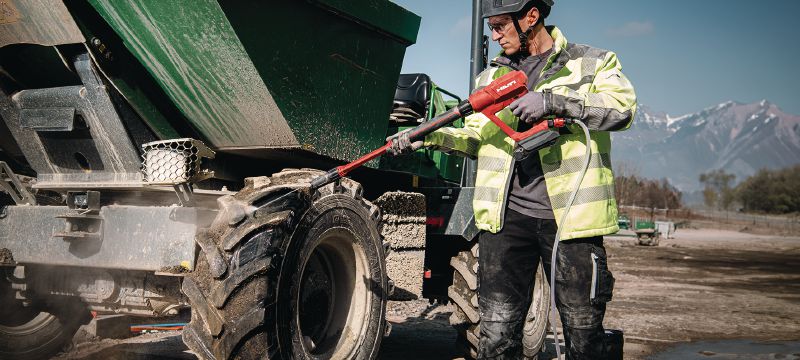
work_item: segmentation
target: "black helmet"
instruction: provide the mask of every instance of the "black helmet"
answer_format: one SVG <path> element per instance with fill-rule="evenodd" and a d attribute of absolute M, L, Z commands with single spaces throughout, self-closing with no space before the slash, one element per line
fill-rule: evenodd
<path fill-rule="evenodd" d="M 482 17 L 485 18 L 493 16 L 512 13 L 516 13 L 522 10 L 528 4 L 537 0 L 486 0 L 482 0 Z M 539 2 L 551 8 L 554 4 L 554 0 L 538 0 Z"/>
<path fill-rule="evenodd" d="M 493 16 L 507 14 L 514 14 L 519 12 L 524 9 L 529 5 L 533 4 L 538 7 L 541 13 L 541 17 L 536 21 L 539 23 L 549 15 L 550 9 L 554 4 L 554 0 L 482 0 L 482 17 L 487 18 Z M 527 52 L 528 44 L 528 38 L 534 28 L 535 24 L 530 25 L 527 30 L 522 30 L 518 20 L 516 16 L 512 16 L 512 22 L 518 34 L 522 52 Z"/>

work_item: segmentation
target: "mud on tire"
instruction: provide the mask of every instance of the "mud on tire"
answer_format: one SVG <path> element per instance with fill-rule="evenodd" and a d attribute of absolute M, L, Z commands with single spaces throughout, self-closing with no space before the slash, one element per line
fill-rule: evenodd
<path fill-rule="evenodd" d="M 220 211 L 210 227 L 195 238 L 201 249 L 196 268 L 184 281 L 182 288 L 192 307 L 192 319 L 183 332 L 183 340 L 199 357 L 207 359 L 372 359 L 376 357 L 384 333 L 387 282 L 384 251 L 378 229 L 380 216 L 378 207 L 363 199 L 361 185 L 348 179 L 323 187 L 314 194 L 306 192 L 308 182 L 322 172 L 304 169 L 283 171 L 270 177 L 247 179 L 245 188 L 234 196 L 225 196 L 218 200 Z"/>
<path fill-rule="evenodd" d="M 476 359 L 480 333 L 480 320 L 478 302 L 478 260 L 479 256 L 478 245 L 476 241 L 468 251 L 462 251 L 449 262 L 454 269 L 453 285 L 448 288 L 448 294 L 453 306 L 453 311 L 450 318 L 450 323 L 458 331 L 457 345 L 463 356 Z M 533 291 L 533 300 L 526 316 L 523 337 L 524 356 L 528 358 L 535 358 L 544 344 L 549 306 L 550 290 L 545 278 L 541 262 L 536 275 L 536 284 Z"/>

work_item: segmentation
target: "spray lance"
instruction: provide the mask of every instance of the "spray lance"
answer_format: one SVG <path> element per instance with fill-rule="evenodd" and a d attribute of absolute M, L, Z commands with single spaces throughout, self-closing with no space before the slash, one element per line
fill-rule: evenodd
<path fill-rule="evenodd" d="M 518 151 L 537 148 L 555 140 L 559 134 L 555 131 L 550 128 L 565 126 L 567 122 L 563 119 L 554 119 L 541 122 L 523 133 L 517 133 L 495 115 L 511 104 L 515 100 L 528 92 L 526 85 L 528 77 L 521 71 L 515 71 L 502 76 L 471 95 L 455 107 L 414 128 L 409 131 L 409 138 L 411 142 L 422 140 L 429 134 L 462 118 L 475 113 L 483 113 L 513 139 L 518 142 Z M 336 167 L 311 181 L 310 188 L 314 191 L 345 176 L 352 171 L 369 161 L 385 153 L 395 140 L 389 140 L 385 145 L 348 164 Z"/>
<path fill-rule="evenodd" d="M 410 142 L 424 140 L 425 136 L 459 119 L 475 113 L 482 113 L 503 131 L 508 136 L 516 142 L 514 153 L 515 158 L 520 159 L 537 150 L 553 144 L 560 134 L 555 129 L 572 124 L 580 125 L 585 137 L 585 149 L 584 162 L 580 173 L 575 182 L 557 231 L 551 259 L 551 284 L 555 284 L 555 273 L 558 247 L 561 231 L 576 197 L 580 185 L 588 169 L 591 156 L 590 137 L 589 131 L 585 124 L 578 120 L 560 118 L 546 119 L 537 123 L 530 129 L 523 132 L 517 132 L 497 117 L 496 113 L 500 112 L 518 98 L 527 93 L 527 76 L 521 71 L 513 71 L 495 80 L 488 85 L 474 93 L 451 110 L 447 111 L 409 131 Z M 336 167 L 311 181 L 310 188 L 312 192 L 345 176 L 353 170 L 373 159 L 384 154 L 396 139 L 388 141 L 385 145 L 348 164 Z M 555 327 L 555 288 L 551 292 L 551 323 L 556 343 L 556 351 L 559 357 L 558 334 Z"/>

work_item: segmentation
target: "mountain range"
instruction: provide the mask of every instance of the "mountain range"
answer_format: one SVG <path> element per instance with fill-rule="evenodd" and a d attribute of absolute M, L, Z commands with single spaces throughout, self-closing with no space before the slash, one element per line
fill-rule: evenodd
<path fill-rule="evenodd" d="M 626 173 L 654 179 L 666 178 L 682 192 L 692 192 L 700 189 L 699 174 L 720 168 L 737 176 L 734 182 L 738 183 L 762 168 L 775 169 L 800 163 L 800 116 L 786 113 L 768 101 L 763 101 L 747 104 L 731 101 L 707 108 L 698 112 L 677 117 L 640 105 L 631 128 L 625 131 L 612 133 L 613 145 L 612 156 L 616 173 Z"/>

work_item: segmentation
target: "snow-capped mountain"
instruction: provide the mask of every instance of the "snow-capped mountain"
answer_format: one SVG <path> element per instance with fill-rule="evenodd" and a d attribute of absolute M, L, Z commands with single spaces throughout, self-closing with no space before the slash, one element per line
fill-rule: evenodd
<path fill-rule="evenodd" d="M 674 118 L 663 112 L 656 112 L 645 106 L 640 106 L 630 130 L 614 133 L 612 156 L 616 167 L 632 168 L 641 176 L 651 178 L 668 178 L 671 183 L 683 191 L 693 191 L 700 188 L 699 174 L 720 168 L 736 175 L 736 183 L 762 168 L 780 168 L 800 163 L 800 116 L 785 113 L 772 103 L 764 100 L 750 105 L 730 101 L 704 109 L 699 112 Z"/>

